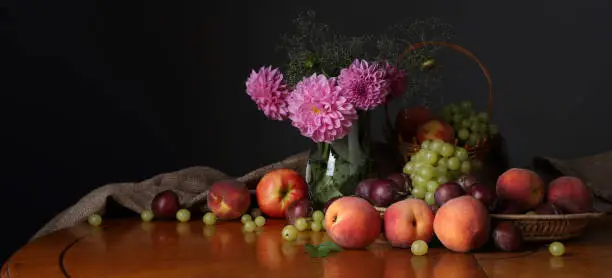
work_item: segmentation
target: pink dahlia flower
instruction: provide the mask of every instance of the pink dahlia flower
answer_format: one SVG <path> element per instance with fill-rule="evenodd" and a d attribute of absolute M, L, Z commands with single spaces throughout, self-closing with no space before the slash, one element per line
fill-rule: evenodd
<path fill-rule="evenodd" d="M 390 84 L 386 78 L 387 74 L 385 68 L 377 64 L 370 64 L 366 61 L 356 59 L 349 67 L 341 70 L 338 80 L 340 87 L 342 87 L 343 94 L 357 109 L 364 110 L 370 110 L 385 102 L 386 98 L 389 93 L 389 86 Z"/>
<path fill-rule="evenodd" d="M 258 72 L 252 71 L 246 82 L 246 89 L 247 93 L 256 104 L 261 111 L 270 119 L 281 121 L 288 117 L 288 106 L 286 100 L 289 93 L 284 82 L 282 73 L 277 68 L 273 69 L 270 67 L 261 67 Z"/>
<path fill-rule="evenodd" d="M 388 80 L 390 87 L 389 86 L 391 96 L 398 97 L 402 95 L 406 92 L 407 88 L 407 77 L 404 71 L 393 66 L 387 63 L 386 68 L 386 79 Z"/>
<path fill-rule="evenodd" d="M 326 142 L 330 143 L 347 135 L 351 128 L 353 121 L 357 119 L 357 113 L 354 107 L 341 93 L 341 88 L 338 86 L 335 78 L 328 79 L 323 75 L 314 75 L 305 78 L 296 85 L 295 89 L 288 99 L 289 116 L 293 125 L 299 129 L 302 135 L 310 138 L 315 142 Z"/>

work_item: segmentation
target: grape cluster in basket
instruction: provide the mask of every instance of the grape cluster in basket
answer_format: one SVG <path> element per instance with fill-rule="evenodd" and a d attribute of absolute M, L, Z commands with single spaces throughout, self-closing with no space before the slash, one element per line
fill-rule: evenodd
<path fill-rule="evenodd" d="M 455 136 L 459 141 L 460 145 L 464 145 L 469 147 L 473 147 L 498 134 L 498 127 L 489 122 L 489 115 L 485 112 L 478 112 L 473 108 L 473 104 L 469 101 L 463 101 L 457 104 L 453 103 L 445 106 L 442 110 L 442 118 L 454 128 Z"/>

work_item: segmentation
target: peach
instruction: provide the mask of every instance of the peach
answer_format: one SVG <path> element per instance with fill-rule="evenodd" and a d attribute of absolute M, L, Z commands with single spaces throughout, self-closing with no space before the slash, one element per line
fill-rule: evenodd
<path fill-rule="evenodd" d="M 432 140 L 439 139 L 446 142 L 450 143 L 454 143 L 454 136 L 455 132 L 451 125 L 441 120 L 437 119 L 433 119 L 426 122 L 419 127 L 417 131 L 417 138 L 420 143 L 426 140 Z"/>
<path fill-rule="evenodd" d="M 427 203 L 419 199 L 410 198 L 393 204 L 387 208 L 384 214 L 384 227 L 385 236 L 392 246 L 403 248 L 409 248 L 414 241 L 421 240 L 429 242 L 433 235 L 433 227 L 434 215 L 432 210 Z"/>
<path fill-rule="evenodd" d="M 497 197 L 501 199 L 506 203 L 513 204 L 522 210 L 528 210 L 534 208 L 539 205 L 544 197 L 545 190 L 544 183 L 537 173 L 527 169 L 513 168 L 508 170 L 498 177 L 496 188 Z"/>
<path fill-rule="evenodd" d="M 358 249 L 367 247 L 377 239 L 381 233 L 381 219 L 380 215 L 368 201 L 358 197 L 341 197 L 332 203 L 328 208 L 324 219 L 327 232 L 331 240 L 343 248 L 352 249 Z"/>
<path fill-rule="evenodd" d="M 489 237 L 490 223 L 489 215 L 487 210 L 481 202 L 469 195 L 465 195 L 451 200 L 447 202 L 438 209 L 435 216 L 433 225 L 435 234 L 442 244 L 449 249 L 456 252 L 467 252 L 482 247 L 487 241 Z"/>
<path fill-rule="evenodd" d="M 559 208 L 565 213 L 585 213 L 592 210 L 592 192 L 581 180 L 575 177 L 563 176 L 552 181 L 548 186 L 547 197 L 548 202 Z"/>
<path fill-rule="evenodd" d="M 210 189 L 207 198 L 207 205 L 219 220 L 231 220 L 239 218 L 247 211 L 251 203 L 251 196 L 245 184 L 234 180 L 223 180 L 214 183 Z"/>

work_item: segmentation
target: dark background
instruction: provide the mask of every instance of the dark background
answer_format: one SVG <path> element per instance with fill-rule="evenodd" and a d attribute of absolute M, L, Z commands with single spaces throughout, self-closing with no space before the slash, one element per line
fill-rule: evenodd
<path fill-rule="evenodd" d="M 155 174 L 194 165 L 209 165 L 234 176 L 304 150 L 310 143 L 287 123 L 266 120 L 244 92 L 244 82 L 250 70 L 265 64 L 281 65 L 283 55 L 274 51 L 279 35 L 290 30 L 290 21 L 302 7 L 317 10 L 321 20 L 348 34 L 375 33 L 405 17 L 439 17 L 455 26 L 459 43 L 476 54 L 491 71 L 496 88 L 493 117 L 508 141 L 512 166 L 525 166 L 535 154 L 567 158 L 582 156 L 607 150 L 612 144 L 610 83 L 612 38 L 612 8 L 609 0 L 565 1 L 455 1 L 451 0 L 421 1 L 356 0 L 330 1 L 251 1 L 243 3 L 214 1 L 43 1 L 19 0 L 0 7 L 1 48 L 2 144 L 1 222 L 0 260 L 4 260 L 48 220 L 92 189 L 109 182 L 141 180 Z M 480 109 L 485 109 L 486 86 L 475 65 L 466 60 L 448 65 L 449 79 L 441 93 L 451 100 L 472 99 Z"/>

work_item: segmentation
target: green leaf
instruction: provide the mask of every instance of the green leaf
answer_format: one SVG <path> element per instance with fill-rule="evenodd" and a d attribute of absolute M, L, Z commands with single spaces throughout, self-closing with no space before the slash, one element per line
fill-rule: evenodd
<path fill-rule="evenodd" d="M 332 242 L 325 242 L 318 246 L 316 246 L 309 244 L 305 244 L 304 247 L 307 252 L 308 252 L 311 258 L 319 258 L 326 257 L 328 256 L 330 252 L 337 252 L 342 251 L 342 248 L 341 248 Z"/>
<path fill-rule="evenodd" d="M 343 250 L 341 247 L 330 241 L 328 241 L 321 243 L 318 248 L 320 249 L 318 250 L 328 250 L 332 252 L 339 252 Z"/>

